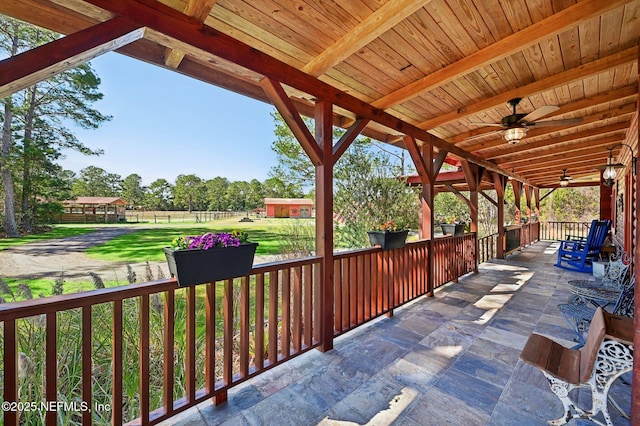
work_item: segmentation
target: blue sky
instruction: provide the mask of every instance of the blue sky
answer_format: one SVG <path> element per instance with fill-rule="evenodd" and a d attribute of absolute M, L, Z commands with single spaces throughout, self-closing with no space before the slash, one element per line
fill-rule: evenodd
<path fill-rule="evenodd" d="M 68 150 L 64 152 L 66 158 L 60 161 L 62 167 L 78 172 L 83 168 L 92 165 L 125 177 L 133 173 L 140 175 L 144 186 L 159 178 L 164 178 L 173 183 L 179 174 L 194 174 L 206 180 L 220 175 L 232 181 L 257 179 L 263 181 L 267 178 L 270 168 L 276 164 L 276 158 L 270 147 L 274 139 L 274 123 L 270 113 L 275 110 L 272 106 L 164 69 L 115 53 L 108 53 L 90 61 L 102 81 L 100 89 L 105 98 L 93 105 L 104 114 L 114 117 L 96 130 L 72 129 L 82 143 L 93 149 L 104 149 L 104 155 L 98 157 L 82 155 Z"/>

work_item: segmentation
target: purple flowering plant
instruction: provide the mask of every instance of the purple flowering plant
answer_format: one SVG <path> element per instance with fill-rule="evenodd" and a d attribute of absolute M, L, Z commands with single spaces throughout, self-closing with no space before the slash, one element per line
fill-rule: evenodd
<path fill-rule="evenodd" d="M 173 239 L 171 246 L 172 249 L 176 250 L 180 249 L 185 250 L 207 250 L 216 247 L 237 247 L 244 243 L 248 242 L 248 235 L 246 232 L 236 231 L 230 232 L 208 233 L 192 236 L 180 236 Z"/>

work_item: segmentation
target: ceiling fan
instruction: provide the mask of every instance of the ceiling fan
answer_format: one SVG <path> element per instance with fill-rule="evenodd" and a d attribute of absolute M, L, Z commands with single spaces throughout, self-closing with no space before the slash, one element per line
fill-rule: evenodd
<path fill-rule="evenodd" d="M 469 123 L 475 125 L 480 125 L 498 127 L 502 128 L 503 139 L 508 143 L 513 144 L 517 143 L 525 137 L 529 128 L 534 127 L 564 126 L 581 123 L 583 118 L 577 118 L 543 121 L 535 121 L 545 116 L 558 110 L 559 106 L 548 105 L 540 107 L 533 111 L 527 114 L 521 113 L 517 113 L 516 109 L 522 98 L 513 98 L 507 102 L 512 107 L 513 113 L 502 118 L 501 123 Z"/>
<path fill-rule="evenodd" d="M 562 175 L 560 178 L 560 186 L 564 187 L 568 186 L 570 181 L 574 179 L 573 178 L 566 174 L 567 169 L 563 169 L 562 171 Z"/>

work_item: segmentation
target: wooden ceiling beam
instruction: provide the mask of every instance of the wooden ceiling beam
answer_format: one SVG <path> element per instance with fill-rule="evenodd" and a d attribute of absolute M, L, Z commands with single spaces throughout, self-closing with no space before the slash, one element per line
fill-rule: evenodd
<path fill-rule="evenodd" d="M 571 169 L 571 166 L 586 161 L 596 160 L 606 162 L 606 157 L 608 156 L 608 152 L 598 148 L 591 152 L 577 152 L 566 155 L 557 155 L 554 160 L 547 160 L 543 162 L 530 161 L 522 165 L 515 168 L 518 173 L 529 173 L 550 168 L 554 168 L 567 169 L 568 173 Z"/>
<path fill-rule="evenodd" d="M 427 4 L 433 0 L 394 0 L 386 3 L 353 28 L 305 65 L 301 70 L 316 77 L 323 74 L 349 57 L 389 30 Z"/>
<path fill-rule="evenodd" d="M 604 162 L 600 159 L 591 160 L 582 162 L 579 166 L 577 165 L 571 169 L 571 173 L 567 168 L 567 174 L 572 177 L 575 178 L 585 174 L 591 174 L 597 171 L 597 167 L 604 165 L 607 162 Z M 552 178 L 559 179 L 562 174 L 562 168 L 559 172 L 557 169 L 544 170 L 535 172 L 530 174 L 532 179 L 537 180 L 544 178 Z"/>
<path fill-rule="evenodd" d="M 586 20 L 630 2 L 630 0 L 612 0 L 607 2 L 600 0 L 583 0 L 496 42 L 487 47 L 465 57 L 387 95 L 372 103 L 377 108 L 386 109 L 399 104 L 452 81 L 497 61 L 508 57 L 528 46 L 541 42 L 566 30 Z M 429 129 L 437 126 L 420 127 Z"/>
<path fill-rule="evenodd" d="M 568 70 L 507 91 L 497 95 L 448 113 L 442 114 L 437 117 L 420 123 L 416 127 L 427 130 L 435 128 L 449 122 L 461 119 L 470 115 L 476 114 L 506 103 L 511 99 L 518 97 L 523 98 L 559 87 L 569 83 L 587 78 L 626 64 L 637 62 L 638 54 L 638 46 L 634 46 L 627 49 L 588 63 L 577 66 Z"/>
<path fill-rule="evenodd" d="M 582 149 L 578 151 L 571 151 L 563 150 L 552 154 L 553 158 L 545 160 L 544 162 L 532 162 L 531 158 L 517 160 L 501 164 L 505 167 L 513 168 L 519 170 L 524 170 L 528 166 L 534 164 L 553 164 L 553 161 L 563 162 L 566 167 L 562 168 L 570 168 L 573 163 L 579 161 L 580 156 L 599 155 L 608 156 L 608 151 L 602 147 L 604 145 L 600 144 L 595 146 Z M 615 153 L 619 152 L 618 148 L 614 152 Z"/>
<path fill-rule="evenodd" d="M 200 22 L 204 22 L 214 6 L 217 0 L 188 0 L 188 1 L 184 8 L 184 14 L 193 18 Z M 167 48 L 165 54 L 165 66 L 175 69 L 179 66 L 185 56 L 185 52 L 177 49 Z"/>
<path fill-rule="evenodd" d="M 539 161 L 544 158 L 554 156 L 561 152 L 571 152 L 580 151 L 591 147 L 602 146 L 609 146 L 624 140 L 625 136 L 623 132 L 619 132 L 614 134 L 600 138 L 586 141 L 578 141 L 573 143 L 569 143 L 546 150 L 542 151 L 536 152 L 535 157 L 535 161 Z M 518 160 L 525 160 L 532 161 L 532 154 L 526 152 L 521 154 L 517 154 L 507 159 L 497 160 L 496 162 L 501 165 L 509 163 Z"/>
<path fill-rule="evenodd" d="M 425 131 L 328 84 L 258 50 L 212 28 L 196 21 L 159 2 L 147 0 L 143 3 L 139 1 L 121 0 L 85 0 L 89 3 L 122 16 L 127 16 L 139 24 L 148 27 L 177 40 L 263 75 L 274 81 L 282 83 L 349 111 L 362 118 L 370 119 L 400 133 L 412 136 L 419 140 L 426 141 L 458 158 L 466 159 L 491 171 L 510 176 L 515 179 L 528 183 L 525 178 L 502 169 L 494 164 L 429 134 Z"/>
<path fill-rule="evenodd" d="M 144 29 L 138 24 L 126 18 L 113 18 L 113 19 L 30 50 L 0 61 L 0 99 L 92 59 L 100 55 L 140 39 L 144 36 Z"/>

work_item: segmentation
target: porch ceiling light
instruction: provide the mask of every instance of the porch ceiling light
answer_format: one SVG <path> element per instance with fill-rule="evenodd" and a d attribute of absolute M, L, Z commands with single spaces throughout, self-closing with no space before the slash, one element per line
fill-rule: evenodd
<path fill-rule="evenodd" d="M 617 176 L 617 169 L 626 167 L 621 163 L 614 163 L 613 154 L 613 149 L 619 146 L 625 146 L 630 149 L 632 156 L 632 172 L 634 176 L 636 173 L 636 166 L 637 158 L 633 155 L 633 151 L 631 147 L 627 144 L 621 143 L 606 149 L 610 150 L 609 151 L 609 156 L 607 159 L 607 164 L 599 168 L 603 170 L 602 177 L 604 181 L 604 185 L 609 187 L 613 185 Z"/>
<path fill-rule="evenodd" d="M 507 129 L 503 132 L 503 138 L 507 143 L 511 144 L 515 144 L 519 142 L 526 136 L 528 128 L 521 126 L 514 126 L 516 127 L 511 127 Z"/>
<path fill-rule="evenodd" d="M 563 169 L 562 173 L 563 171 L 561 178 L 560 176 L 560 181 L 559 183 L 561 187 L 567 187 L 571 178 L 566 173 L 567 169 Z"/>

